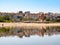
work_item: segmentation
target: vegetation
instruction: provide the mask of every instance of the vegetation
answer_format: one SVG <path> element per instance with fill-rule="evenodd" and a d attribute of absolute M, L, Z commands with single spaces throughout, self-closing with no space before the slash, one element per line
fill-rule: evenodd
<path fill-rule="evenodd" d="M 0 22 L 4 22 L 4 20 L 3 16 L 0 16 Z"/>
<path fill-rule="evenodd" d="M 60 22 L 60 18 L 55 20 L 56 22 Z"/>
<path fill-rule="evenodd" d="M 12 18 L 9 18 L 9 16 L 0 16 L 0 22 L 13 22 Z"/>

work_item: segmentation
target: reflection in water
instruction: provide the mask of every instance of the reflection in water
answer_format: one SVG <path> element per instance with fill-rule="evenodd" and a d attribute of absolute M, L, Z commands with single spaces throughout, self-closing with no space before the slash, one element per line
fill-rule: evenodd
<path fill-rule="evenodd" d="M 5 27 L 0 27 L 0 37 L 1 37 L 5 36 L 3 37 L 10 36 L 17 36 L 21 38 L 24 36 L 26 37 L 30 37 L 32 35 L 36 35 L 44 37 L 42 36 L 46 35 L 50 36 L 56 34 L 54 35 L 59 34 L 60 34 L 60 27 L 49 27 L 43 28 L 43 27 L 39 29 L 25 29 L 17 27 L 13 28 L 14 27 L 11 28 L 7 27 L 9 28 Z"/>

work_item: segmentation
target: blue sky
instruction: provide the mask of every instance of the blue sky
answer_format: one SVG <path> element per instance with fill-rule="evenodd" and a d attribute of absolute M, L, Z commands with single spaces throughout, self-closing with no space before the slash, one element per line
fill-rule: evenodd
<path fill-rule="evenodd" d="M 25 13 L 25 11 L 38 12 L 60 12 L 60 0 L 0 0 L 0 12 L 13 12 L 24 11 Z"/>

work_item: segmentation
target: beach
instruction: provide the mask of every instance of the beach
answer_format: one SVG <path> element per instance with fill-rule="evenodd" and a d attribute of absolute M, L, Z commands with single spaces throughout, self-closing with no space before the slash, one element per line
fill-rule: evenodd
<path fill-rule="evenodd" d="M 0 23 L 0 27 L 37 27 L 44 26 L 42 27 L 47 26 L 60 26 L 60 23 L 25 23 L 20 22 L 16 23 Z"/>

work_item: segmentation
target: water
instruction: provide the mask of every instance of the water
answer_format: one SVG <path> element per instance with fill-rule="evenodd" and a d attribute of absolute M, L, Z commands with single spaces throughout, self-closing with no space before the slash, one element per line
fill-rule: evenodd
<path fill-rule="evenodd" d="M 42 28 L 44 27 L 37 29 L 25 29 L 17 27 L 13 28 L 7 28 L 3 27 L 1 28 L 0 29 L 0 45 L 60 45 L 60 27 L 50 27 Z"/>

